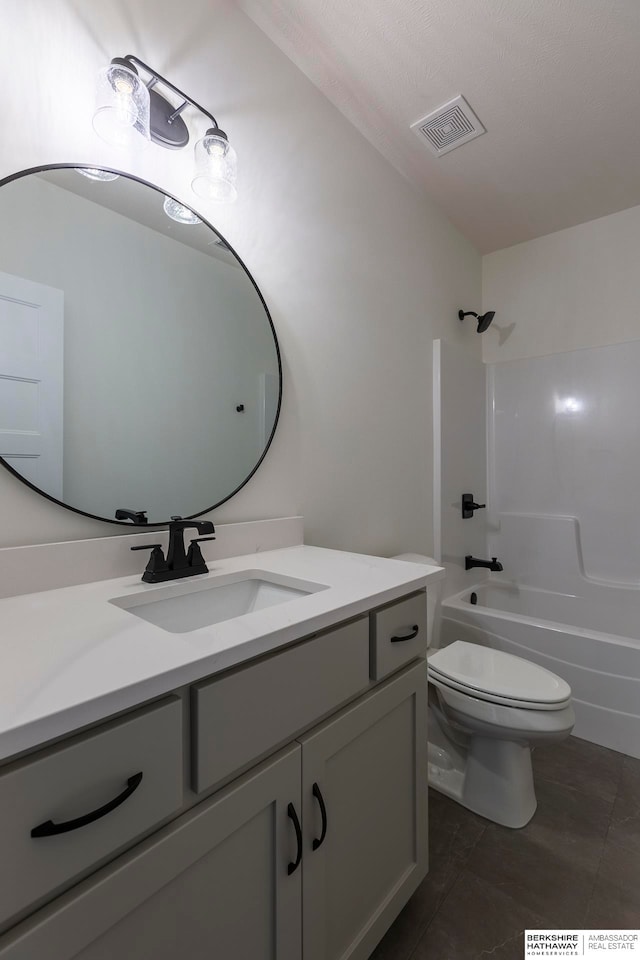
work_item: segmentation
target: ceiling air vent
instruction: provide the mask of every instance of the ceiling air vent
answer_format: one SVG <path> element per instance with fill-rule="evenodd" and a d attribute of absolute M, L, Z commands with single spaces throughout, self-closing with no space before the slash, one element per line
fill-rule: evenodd
<path fill-rule="evenodd" d="M 432 152 L 440 156 L 485 133 L 485 129 L 466 101 L 462 96 L 458 96 L 413 124 L 411 128 L 420 138 L 424 138 Z"/>

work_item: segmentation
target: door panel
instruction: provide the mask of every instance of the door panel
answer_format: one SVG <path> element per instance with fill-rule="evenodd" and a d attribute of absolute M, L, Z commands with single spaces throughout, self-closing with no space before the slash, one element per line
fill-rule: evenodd
<path fill-rule="evenodd" d="M 398 676 L 303 740 L 303 806 L 305 818 L 303 921 L 305 960 L 341 960 L 366 958 L 427 871 L 426 694 L 426 669 L 423 661 Z M 312 790 L 316 783 L 326 807 L 326 838 L 314 851 L 313 840 L 321 837 L 322 821 L 320 801 Z"/>
<path fill-rule="evenodd" d="M 244 957 L 254 960 L 275 960 L 277 943 L 272 870 L 275 854 L 272 808 L 263 809 L 184 872 L 116 924 L 78 956 L 78 960 L 114 960 L 132 956 L 139 960 L 175 960 L 180 957 L 199 960 L 216 956 L 222 958 Z"/>

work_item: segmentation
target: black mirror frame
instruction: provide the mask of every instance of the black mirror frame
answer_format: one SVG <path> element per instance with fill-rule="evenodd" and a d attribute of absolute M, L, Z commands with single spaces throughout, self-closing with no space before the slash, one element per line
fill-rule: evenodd
<path fill-rule="evenodd" d="M 283 377 L 281 354 L 278 339 L 270 313 L 263 296 L 250 271 L 235 250 L 222 234 L 207 220 L 198 211 L 194 211 L 203 223 L 216 234 L 236 259 L 252 284 L 263 307 L 272 332 L 277 359 L 279 382 L 278 401 L 273 427 L 262 454 L 249 474 L 231 493 L 207 508 L 187 516 L 183 519 L 190 519 L 201 516 L 217 508 L 237 494 L 252 478 L 262 463 L 272 443 L 279 420 L 282 405 Z M 157 185 L 130 173 L 115 168 L 86 163 L 70 163 L 66 162 L 42 165 L 25 169 L 0 179 L 0 187 L 29 175 L 63 169 L 99 169 L 128 178 L 154 190 L 161 195 L 170 197 L 180 204 L 184 203 Z M 19 473 L 0 456 L 0 464 L 21 482 L 41 496 L 54 503 L 77 514 L 96 520 L 139 531 L 168 526 L 170 520 L 148 523 L 142 526 L 93 514 L 70 505 L 52 496 L 30 482 Z"/>

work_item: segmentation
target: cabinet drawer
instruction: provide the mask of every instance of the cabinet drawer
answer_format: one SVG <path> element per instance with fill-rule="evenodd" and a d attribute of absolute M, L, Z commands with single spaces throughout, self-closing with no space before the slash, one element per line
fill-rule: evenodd
<path fill-rule="evenodd" d="M 294 738 L 296 733 L 356 696 L 369 685 L 368 619 L 363 618 L 221 677 L 197 684 L 192 689 L 192 727 L 194 732 L 193 789 L 200 792 L 209 788 L 286 741 Z"/>
<path fill-rule="evenodd" d="M 379 680 L 390 674 L 415 658 L 426 656 L 427 646 L 426 623 L 426 595 L 424 591 L 371 613 L 370 617 L 371 635 L 371 679 Z"/>
<path fill-rule="evenodd" d="M 183 783 L 181 701 L 172 696 L 152 706 L 8 766 L 0 775 L 0 926 L 35 903 L 51 896 L 97 863 L 108 857 L 181 807 Z"/>

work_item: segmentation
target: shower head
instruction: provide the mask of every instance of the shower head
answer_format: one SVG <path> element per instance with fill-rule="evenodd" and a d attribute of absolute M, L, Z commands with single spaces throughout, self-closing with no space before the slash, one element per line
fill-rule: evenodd
<path fill-rule="evenodd" d="M 495 315 L 495 311 L 488 311 L 483 315 L 479 315 L 473 311 L 469 311 L 465 312 L 459 309 L 458 314 L 459 320 L 462 321 L 466 316 L 470 315 L 474 317 L 478 320 L 477 333 L 482 333 L 487 330 L 493 320 Z"/>
<path fill-rule="evenodd" d="M 483 316 L 478 317 L 478 321 L 477 332 L 482 333 L 486 331 L 492 322 L 495 315 L 495 311 L 487 311 Z"/>

